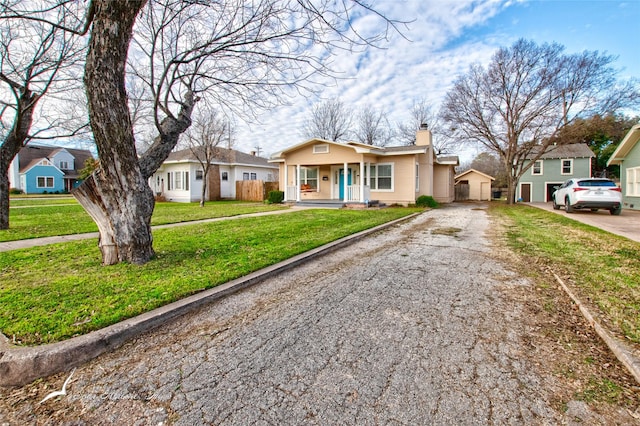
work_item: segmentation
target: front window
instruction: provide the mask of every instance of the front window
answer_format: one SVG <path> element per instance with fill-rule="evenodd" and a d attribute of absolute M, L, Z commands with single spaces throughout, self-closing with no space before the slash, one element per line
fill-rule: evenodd
<path fill-rule="evenodd" d="M 243 172 L 243 180 L 249 180 L 250 178 L 250 176 L 248 172 Z"/>
<path fill-rule="evenodd" d="M 201 169 L 197 170 L 196 169 L 195 176 L 195 180 L 203 180 L 203 177 L 204 171 Z"/>
<path fill-rule="evenodd" d="M 67 161 L 60 161 L 59 164 L 59 168 L 62 170 L 70 170 L 69 165 Z"/>
<path fill-rule="evenodd" d="M 38 177 L 37 178 L 37 187 L 40 188 L 53 188 L 54 186 L 54 178 L 52 177 L 46 177 L 40 176 Z"/>
<path fill-rule="evenodd" d="M 318 191 L 318 178 L 319 172 L 318 168 L 312 168 L 302 167 L 300 170 L 300 182 L 302 190 L 311 190 Z"/>
<path fill-rule="evenodd" d="M 257 174 L 255 173 L 251 173 L 250 175 L 250 179 L 253 180 L 257 180 Z"/>
<path fill-rule="evenodd" d="M 415 178 L 416 180 L 415 184 L 416 192 L 419 192 L 419 164 L 416 163 L 415 172 Z"/>
<path fill-rule="evenodd" d="M 537 160 L 539 161 L 535 161 L 532 167 L 532 175 L 542 175 L 543 173 L 543 164 L 542 160 Z"/>
<path fill-rule="evenodd" d="M 177 171 L 175 172 L 171 172 L 167 173 L 167 190 L 189 190 L 189 171 Z"/>
<path fill-rule="evenodd" d="M 564 175 L 569 175 L 573 174 L 573 160 L 571 159 L 565 159 L 561 160 L 561 174 Z"/>
<path fill-rule="evenodd" d="M 626 192 L 625 190 L 627 196 L 640 196 L 640 167 L 631 168 L 627 169 L 626 174 Z"/>
<path fill-rule="evenodd" d="M 224 181 L 228 181 L 228 172 L 224 171 L 223 170 L 221 178 L 223 182 Z"/>
<path fill-rule="evenodd" d="M 393 163 L 387 164 L 372 164 L 370 168 L 370 172 L 371 190 L 393 190 Z"/>

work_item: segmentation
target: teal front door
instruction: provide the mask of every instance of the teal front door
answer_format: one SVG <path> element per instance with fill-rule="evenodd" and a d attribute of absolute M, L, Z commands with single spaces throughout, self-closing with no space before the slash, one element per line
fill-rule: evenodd
<path fill-rule="evenodd" d="M 339 172 L 339 197 L 340 199 L 344 199 L 344 169 L 340 169 Z M 348 169 L 347 174 L 347 185 L 350 186 L 351 184 L 351 169 Z"/>

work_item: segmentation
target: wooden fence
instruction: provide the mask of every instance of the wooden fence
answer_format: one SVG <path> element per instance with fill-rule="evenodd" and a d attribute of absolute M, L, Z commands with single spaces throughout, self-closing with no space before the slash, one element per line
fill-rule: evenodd
<path fill-rule="evenodd" d="M 269 191 L 277 191 L 279 188 L 279 182 L 265 182 L 261 180 L 244 180 L 242 181 L 236 181 L 236 200 L 245 201 L 263 201 L 267 199 Z"/>

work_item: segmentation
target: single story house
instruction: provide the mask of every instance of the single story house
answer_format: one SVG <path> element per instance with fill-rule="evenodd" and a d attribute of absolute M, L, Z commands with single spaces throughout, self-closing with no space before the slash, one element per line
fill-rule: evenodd
<path fill-rule="evenodd" d="M 297 201 L 337 200 L 346 203 L 354 203 L 367 204 L 375 201 L 387 204 L 413 204 L 420 195 L 433 196 L 435 200 L 444 203 L 452 202 L 454 198 L 454 169 L 458 164 L 458 156 L 437 157 L 433 150 L 431 133 L 425 126 L 417 132 L 416 146 L 379 147 L 355 142 L 342 143 L 318 139 L 312 139 L 286 149 L 272 156 L 270 162 L 278 164 L 279 168 L 280 187 L 285 193 L 285 201 Z"/>
<path fill-rule="evenodd" d="M 607 166 L 612 165 L 620 165 L 620 181 L 623 197 L 623 208 L 640 210 L 640 143 L 640 123 L 633 126 L 625 136 L 607 162 Z"/>
<path fill-rule="evenodd" d="M 206 200 L 236 199 L 236 181 L 247 180 L 261 180 L 267 182 L 276 182 L 278 178 L 278 167 L 271 164 L 265 159 L 254 154 L 248 154 L 236 150 L 223 148 L 215 148 L 216 152 L 210 168 L 208 176 Z M 191 149 L 185 149 L 172 152 L 149 180 L 150 185 L 156 196 L 160 196 L 169 201 L 186 202 L 199 202 L 201 198 L 202 186 L 204 173 L 203 168 Z"/>
<path fill-rule="evenodd" d="M 521 177 L 516 188 L 516 199 L 525 202 L 546 202 L 550 201 L 555 188 L 571 178 L 591 177 L 592 162 L 595 155 L 587 145 L 583 143 L 574 144 L 554 145 L 549 146 L 542 155 Z M 534 158 L 538 152 L 532 152 L 528 158 Z M 530 163 L 530 160 L 525 160 L 525 165 Z"/>
<path fill-rule="evenodd" d="M 86 160 L 94 158 L 89 150 L 68 148 L 64 147 L 29 144 L 21 149 L 11 162 L 8 172 L 10 188 L 18 189 L 27 194 L 61 192 L 69 192 L 81 183 L 79 178 L 80 172 L 85 166 Z"/>
<path fill-rule="evenodd" d="M 454 177 L 456 187 L 464 190 L 458 191 L 456 192 L 463 196 L 456 198 L 458 200 L 491 201 L 491 185 L 495 178 L 474 169 L 470 169 Z"/>

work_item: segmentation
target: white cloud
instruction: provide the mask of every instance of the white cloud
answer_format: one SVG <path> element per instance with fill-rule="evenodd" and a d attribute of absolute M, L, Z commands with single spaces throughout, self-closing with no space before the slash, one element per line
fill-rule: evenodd
<path fill-rule="evenodd" d="M 402 21 L 410 21 L 405 29 L 401 24 L 404 37 L 392 33 L 383 49 L 370 48 L 363 52 L 338 52 L 333 59 L 333 69 L 345 77 L 335 82 L 327 82 L 327 86 L 322 87 L 318 96 L 309 98 L 300 97 L 292 99 L 290 106 L 277 108 L 259 116 L 260 123 L 247 126 L 240 124 L 236 148 L 245 151 L 252 150 L 258 140 L 263 153 L 270 154 L 303 140 L 302 128 L 314 104 L 337 96 L 349 107 L 360 108 L 369 103 L 388 112 L 390 122 L 395 123 L 409 118 L 409 112 L 414 100 L 425 98 L 437 107 L 453 80 L 473 62 L 486 62 L 498 45 L 496 40 L 476 40 L 454 46 L 456 39 L 470 28 L 484 23 L 505 7 L 506 2 L 501 0 L 461 0 L 453 2 L 410 0 L 402 1 L 384 0 L 374 4 L 385 16 Z M 370 35 L 385 28 L 375 26 L 381 23 L 370 15 L 354 21 L 354 27 L 364 35 Z"/>

